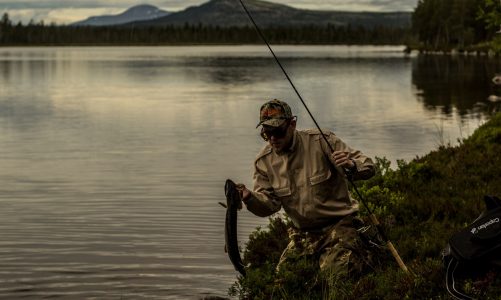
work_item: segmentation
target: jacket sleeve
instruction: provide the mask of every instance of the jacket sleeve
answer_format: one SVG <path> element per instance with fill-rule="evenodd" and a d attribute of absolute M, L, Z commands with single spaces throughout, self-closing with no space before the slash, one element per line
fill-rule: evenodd
<path fill-rule="evenodd" d="M 274 190 L 270 183 L 267 175 L 264 169 L 259 167 L 259 161 L 255 161 L 254 171 L 253 178 L 254 187 L 251 193 L 251 197 L 246 202 L 247 209 L 257 216 L 264 217 L 269 216 L 277 212 L 281 209 L 281 203 L 274 194 Z"/>
<path fill-rule="evenodd" d="M 364 155 L 361 151 L 353 149 L 346 144 L 333 133 L 327 133 L 329 142 L 334 150 L 335 151 L 342 151 L 349 152 L 349 158 L 355 163 L 356 167 L 352 170 L 350 170 L 353 180 L 365 180 L 370 178 L 375 175 L 375 168 L 372 159 Z M 321 141 L 323 150 L 327 155 L 332 164 L 335 165 L 333 160 L 330 152 L 330 148 L 326 145 L 323 139 Z"/>

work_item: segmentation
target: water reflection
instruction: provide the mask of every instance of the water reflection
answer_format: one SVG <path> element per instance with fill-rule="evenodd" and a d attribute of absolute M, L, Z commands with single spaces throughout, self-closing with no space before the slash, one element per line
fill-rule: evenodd
<path fill-rule="evenodd" d="M 275 72 L 269 70 L 272 62 L 271 60 L 264 58 L 230 57 L 232 58 L 213 58 L 207 59 L 207 66 L 209 67 L 208 78 L 210 82 L 223 85 L 240 85 L 251 84 L 255 82 L 259 82 L 273 80 L 277 77 Z"/>
<path fill-rule="evenodd" d="M 55 75 L 57 63 L 49 60 L 29 61 L 0 61 L 2 88 L 0 91 L 0 122 L 3 118 L 9 125 L 22 130 L 27 130 L 36 126 L 40 126 L 43 121 L 49 118 L 53 115 L 54 111 L 52 100 L 50 97 L 49 86 Z M 22 97 L 16 92 L 20 90 L 26 91 Z"/>
<path fill-rule="evenodd" d="M 482 110 L 488 112 L 491 106 L 487 100 L 488 96 L 499 92 L 499 88 L 495 87 L 491 80 L 494 76 L 501 68 L 501 60 L 487 57 L 457 56 L 427 55 L 420 55 L 413 61 L 412 76 L 412 82 L 416 89 L 418 98 L 428 110 L 440 110 L 443 115 L 450 115 L 455 111 L 463 116 L 475 111 Z"/>
<path fill-rule="evenodd" d="M 276 78 L 277 72 L 269 72 L 269 69 L 273 70 L 273 65 L 270 64 L 271 61 L 265 58 L 241 57 L 166 57 L 148 61 L 141 60 L 133 61 L 123 61 L 119 63 L 125 72 L 129 75 L 132 80 L 163 80 L 167 82 L 177 81 L 184 83 L 189 80 L 197 80 L 212 85 L 244 85 Z M 109 64 L 116 69 L 117 62 Z M 96 64 L 96 68 L 102 67 Z"/>

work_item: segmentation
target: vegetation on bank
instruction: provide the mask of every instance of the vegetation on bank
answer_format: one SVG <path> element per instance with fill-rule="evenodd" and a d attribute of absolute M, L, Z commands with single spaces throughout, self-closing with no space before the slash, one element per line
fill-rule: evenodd
<path fill-rule="evenodd" d="M 460 52 L 491 52 L 497 54 L 501 54 L 501 34 L 497 33 L 501 28 L 501 3 L 497 0 L 420 0 L 412 16 L 412 30 L 415 37 L 415 42 L 409 44 L 409 48 L 424 51 L 434 51 L 449 52 L 454 50 Z"/>
<path fill-rule="evenodd" d="M 275 273 L 275 266 L 287 242 L 288 220 L 274 216 L 266 229 L 259 229 L 251 234 L 244 253 L 244 262 L 250 265 L 245 278 L 239 277 L 237 282 L 230 288 L 229 294 L 244 299 L 445 299 L 449 299 L 444 283 L 444 270 L 441 253 L 451 235 L 473 221 L 484 208 L 483 195 L 501 195 L 501 113 L 498 113 L 466 139 L 460 140 L 458 146 L 442 145 L 437 150 L 409 162 L 399 161 L 396 170 L 390 169 L 390 161 L 377 158 L 377 175 L 371 179 L 357 184 L 360 191 L 383 225 L 386 231 L 414 276 L 410 276 L 401 271 L 391 256 L 383 257 L 382 267 L 359 278 L 338 278 L 319 272 L 315 261 L 307 258 L 300 259 L 281 268 L 279 273 Z M 478 278 L 462 282 L 461 288 L 479 299 L 501 299 L 501 271 L 495 270 Z M 367 213 L 362 209 L 362 215 Z"/>
<path fill-rule="evenodd" d="M 24 25 L 20 23 L 13 25 L 7 13 L 0 20 L 0 45 L 11 46 L 42 45 L 167 45 L 190 44 L 261 44 L 262 42 L 255 29 L 251 26 L 239 27 L 223 27 L 208 25 L 195 25 L 187 24 L 180 26 L 173 25 L 157 27 L 103 26 L 58 26 L 54 24 L 46 25 L 42 22 Z M 400 45 L 405 43 L 409 32 L 408 28 L 375 27 L 373 28 L 329 25 L 323 26 L 313 26 L 283 27 L 269 27 L 261 29 L 270 43 L 277 44 L 349 44 Z"/>

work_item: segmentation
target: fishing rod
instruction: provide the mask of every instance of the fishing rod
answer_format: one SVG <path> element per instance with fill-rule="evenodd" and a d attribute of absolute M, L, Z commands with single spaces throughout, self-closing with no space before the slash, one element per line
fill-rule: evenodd
<path fill-rule="evenodd" d="M 276 62 L 282 71 L 306 110 L 313 121 L 316 127 L 327 144 L 332 153 L 334 150 L 332 146 L 327 139 L 299 92 L 268 42 L 242 0 L 239 0 L 240 3 L 259 35 L 266 45 L 273 56 Z M 347 176 L 348 180 L 353 187 L 362 204 L 368 212 L 371 220 L 380 235 L 386 243 L 390 251 L 397 262 L 399 266 L 404 272 L 409 273 L 408 269 L 398 253 L 392 242 L 390 241 L 376 216 L 369 207 L 366 203 L 364 199 L 358 190 L 351 177 L 352 176 Z"/>

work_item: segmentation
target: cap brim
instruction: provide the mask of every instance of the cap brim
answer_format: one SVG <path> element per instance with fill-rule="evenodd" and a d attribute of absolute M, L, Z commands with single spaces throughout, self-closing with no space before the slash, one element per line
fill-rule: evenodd
<path fill-rule="evenodd" d="M 257 124 L 256 128 L 257 128 L 262 125 L 264 125 L 274 127 L 279 127 L 287 120 L 281 119 L 269 119 L 271 120 L 266 120 L 261 122 Z"/>

